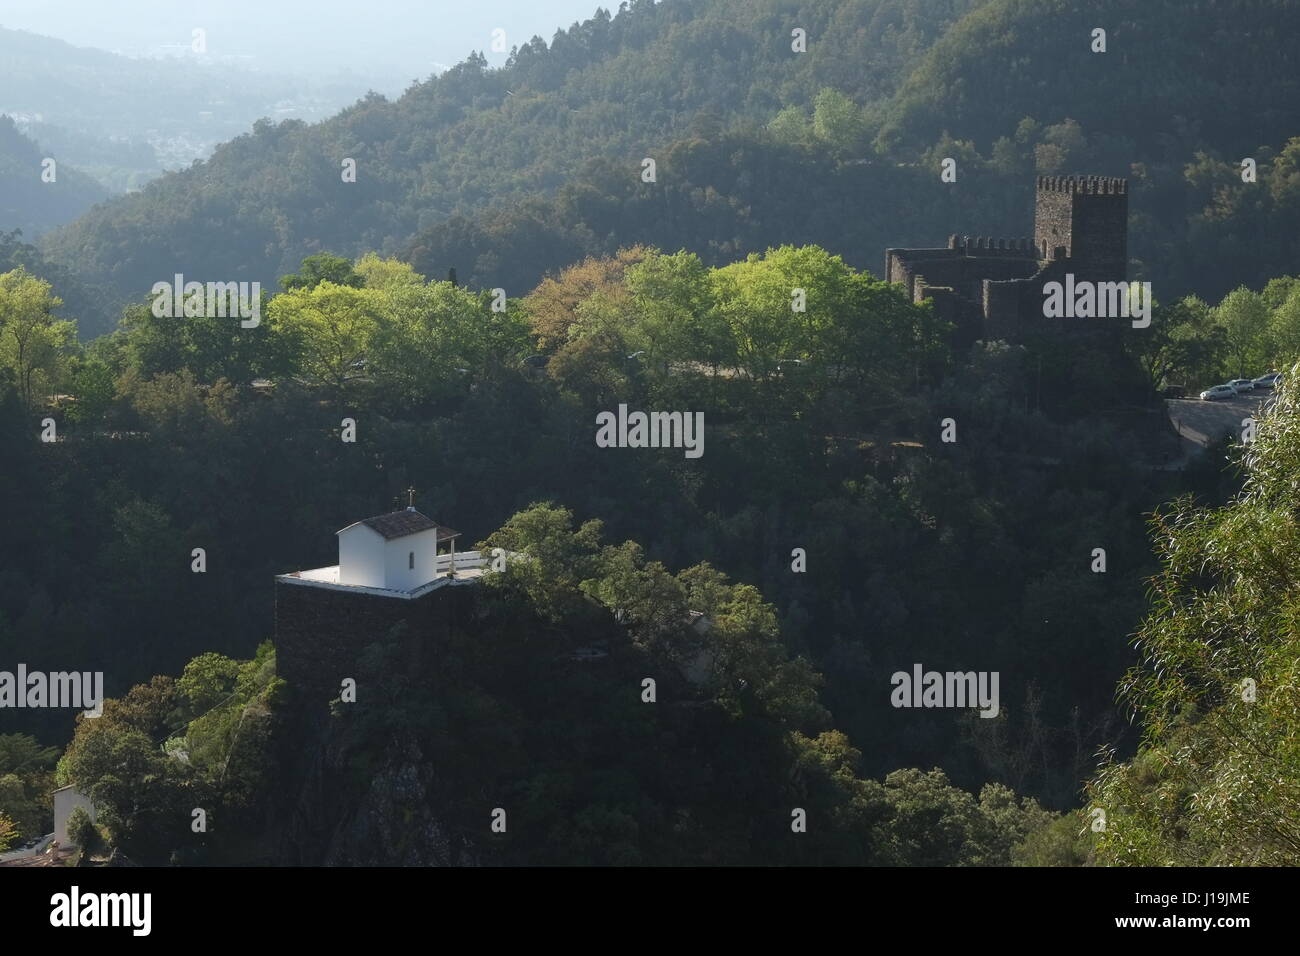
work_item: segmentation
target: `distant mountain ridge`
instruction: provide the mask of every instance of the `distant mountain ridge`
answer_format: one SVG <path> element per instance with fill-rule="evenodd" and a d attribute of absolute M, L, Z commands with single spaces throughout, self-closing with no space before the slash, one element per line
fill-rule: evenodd
<path fill-rule="evenodd" d="M 19 230 L 28 238 L 34 238 L 39 233 L 73 220 L 93 205 L 109 196 L 109 191 L 92 178 L 71 165 L 59 161 L 62 154 L 47 150 L 21 133 L 9 116 L 0 115 L 0 205 L 0 232 Z M 44 164 L 47 159 L 55 160 L 48 172 Z"/>
<path fill-rule="evenodd" d="M 368 249 L 395 251 L 446 217 L 553 191 L 595 157 L 642 158 L 691 132 L 743 122 L 759 127 L 789 102 L 809 105 L 820 88 L 845 85 L 866 103 L 892 96 L 905 64 L 934 42 L 952 16 L 978 6 L 982 0 L 853 0 L 843 3 L 716 0 L 633 0 L 614 17 L 602 9 L 590 20 L 556 33 L 549 44 L 537 38 L 517 48 L 505 69 L 490 70 L 481 53 L 409 90 L 396 102 L 370 95 L 321 124 L 264 123 L 219 148 L 207 162 L 156 181 L 63 232 L 48 247 L 54 257 L 77 265 L 119 303 L 145 293 L 163 270 L 242 275 L 267 283 L 294 269 L 303 256 L 325 249 L 354 255 Z M 791 30 L 797 26 L 816 39 L 804 55 L 791 50 Z M 358 161 L 357 182 L 343 184 L 339 166 L 346 157 Z"/>
<path fill-rule="evenodd" d="M 1183 168 L 1202 150 L 1231 157 L 1300 134 L 1300 72 L 1289 40 L 1300 26 L 1300 7 L 1281 2 L 1152 0 L 1140 6 L 1105 0 L 1078 14 L 1066 0 L 848 0 L 833 3 L 792 0 L 640 0 L 516 49 L 505 68 L 492 70 L 478 53 L 392 102 L 372 94 L 319 125 L 265 122 L 217 149 L 210 160 L 156 181 L 140 193 L 107 203 L 48 239 L 47 252 L 102 287 L 108 304 L 135 300 L 175 271 L 272 283 L 312 252 L 429 251 L 421 262 L 440 272 L 450 265 L 478 281 L 537 281 L 537 269 L 509 271 L 500 248 L 469 243 L 454 262 L 438 255 L 442 234 L 459 222 L 482 223 L 572 186 L 581 192 L 580 210 L 600 209 L 616 195 L 600 184 L 626 181 L 639 198 L 635 221 L 583 213 L 566 224 L 576 252 L 634 241 L 672 182 L 640 183 L 640 164 L 701 143 L 749 143 L 748 162 L 763 163 L 769 143 L 804 137 L 804 149 L 840 167 L 859 163 L 868 182 L 856 196 L 884 190 L 899 163 L 916 168 L 915 189 L 938 188 L 937 162 L 956 156 L 963 172 L 945 196 L 907 192 L 911 205 L 935 210 L 931 215 L 901 212 L 891 234 L 899 241 L 932 240 L 966 229 L 1024 228 L 1009 187 L 1039 172 L 1087 172 L 1121 176 L 1142 167 L 1135 189 L 1151 189 L 1159 214 L 1146 228 L 1167 247 L 1182 241 L 1188 203 L 1197 210 L 1211 199 L 1204 190 L 1185 198 Z M 737 251 L 751 211 L 777 198 L 778 182 L 749 202 L 745 183 L 764 179 L 762 168 L 734 168 L 736 190 L 724 203 L 712 202 L 704 182 L 673 215 L 670 241 L 691 248 L 718 241 L 723 256 Z M 820 241 L 826 229 L 795 206 L 753 236 Z M 827 89 L 840 93 L 847 106 L 801 121 Z M 1207 72 L 1201 35 L 1219 38 L 1224 68 Z M 1090 52 L 1097 25 L 1107 28 L 1107 53 Z M 356 160 L 356 183 L 342 181 L 341 163 Z M 1001 173 L 1002 192 L 991 191 L 985 168 Z M 795 29 L 805 30 L 807 53 L 793 50 Z M 842 216 L 858 215 L 848 196 L 841 196 Z M 1005 211 L 993 221 L 988 209 L 998 201 Z M 1152 239 L 1147 256 L 1167 255 Z"/>
<path fill-rule="evenodd" d="M 166 59 L 133 58 L 23 31 L 0 27 L 0 61 L 5 64 L 4 84 L 0 87 L 0 112 L 13 116 L 22 130 L 43 143 L 58 142 L 68 158 L 115 192 L 135 188 L 167 169 L 186 166 L 220 142 L 242 133 L 257 117 L 295 115 L 322 119 L 364 91 L 363 84 L 312 84 L 304 80 L 236 67 L 217 57 L 194 56 Z"/>

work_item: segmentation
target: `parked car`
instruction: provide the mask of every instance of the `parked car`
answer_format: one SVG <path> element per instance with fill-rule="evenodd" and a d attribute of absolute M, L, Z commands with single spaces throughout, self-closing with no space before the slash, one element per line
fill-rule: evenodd
<path fill-rule="evenodd" d="M 1232 386 L 1226 385 L 1216 385 L 1200 393 L 1200 399 L 1209 401 L 1225 399 L 1231 398 L 1236 396 L 1237 392 Z"/>
<path fill-rule="evenodd" d="M 1162 398 L 1171 399 L 1182 399 L 1186 397 L 1187 393 L 1187 387 L 1180 385 L 1167 385 L 1162 388 L 1160 393 Z"/>
<path fill-rule="evenodd" d="M 1272 389 L 1281 381 L 1282 374 L 1278 372 L 1272 372 L 1255 379 L 1254 384 L 1255 388 Z"/>
<path fill-rule="evenodd" d="M 1247 379 L 1236 379 L 1228 382 L 1227 385 L 1233 388 L 1237 394 L 1248 392 L 1254 390 L 1254 384 L 1253 380 Z"/>

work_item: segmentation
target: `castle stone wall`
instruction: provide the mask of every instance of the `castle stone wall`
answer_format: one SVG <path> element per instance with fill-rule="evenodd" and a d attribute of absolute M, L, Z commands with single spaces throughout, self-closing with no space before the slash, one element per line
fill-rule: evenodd
<path fill-rule="evenodd" d="M 1040 259 L 1049 260 L 1055 259 L 1057 250 L 1064 249 L 1064 256 L 1075 260 L 1075 274 L 1093 281 L 1125 279 L 1127 269 L 1127 184 L 1126 180 L 1107 177 L 1062 177 L 1044 176 L 1037 179 L 1035 214 L 1035 241 Z"/>
<path fill-rule="evenodd" d="M 903 284 L 910 299 L 919 302 L 929 295 L 935 299 L 937 311 L 956 322 L 955 346 L 978 337 L 1020 342 L 1031 330 L 1048 331 L 1043 311 L 1043 286 L 1049 281 L 1063 281 L 1066 272 L 1074 274 L 1076 281 L 1113 282 L 1127 279 L 1127 180 L 1109 177 L 1039 176 L 1037 182 L 1033 240 L 949 235 L 946 248 L 886 250 L 886 280 Z M 1094 320 L 1062 320 L 1054 329 L 1064 334 L 1091 333 L 1102 327 L 1117 328 L 1117 323 Z"/>

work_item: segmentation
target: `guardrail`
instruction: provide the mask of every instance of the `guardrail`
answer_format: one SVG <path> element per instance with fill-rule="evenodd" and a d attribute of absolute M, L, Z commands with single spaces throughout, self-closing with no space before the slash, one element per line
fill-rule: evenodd
<path fill-rule="evenodd" d="M 467 551 L 454 554 L 454 565 L 456 570 L 490 569 L 492 561 L 491 555 L 485 556 L 480 551 Z M 451 554 L 439 554 L 436 560 L 436 572 L 440 574 L 451 570 L 453 557 Z"/>

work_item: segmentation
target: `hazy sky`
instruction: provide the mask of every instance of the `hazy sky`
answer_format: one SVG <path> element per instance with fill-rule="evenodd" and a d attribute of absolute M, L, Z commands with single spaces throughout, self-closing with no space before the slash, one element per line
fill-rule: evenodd
<path fill-rule="evenodd" d="M 321 75 L 348 69 L 364 76 L 409 81 L 457 63 L 475 49 L 483 51 L 493 65 L 503 62 L 505 55 L 491 53 L 492 30 L 505 29 L 507 49 L 539 35 L 549 42 L 556 29 L 590 17 L 599 5 L 616 13 L 618 0 L 304 0 L 0 0 L 0 26 L 30 31 L 86 46 L 132 55 L 155 55 L 189 46 L 194 28 L 205 29 L 209 54 L 246 57 L 248 64 L 262 69 Z"/>

